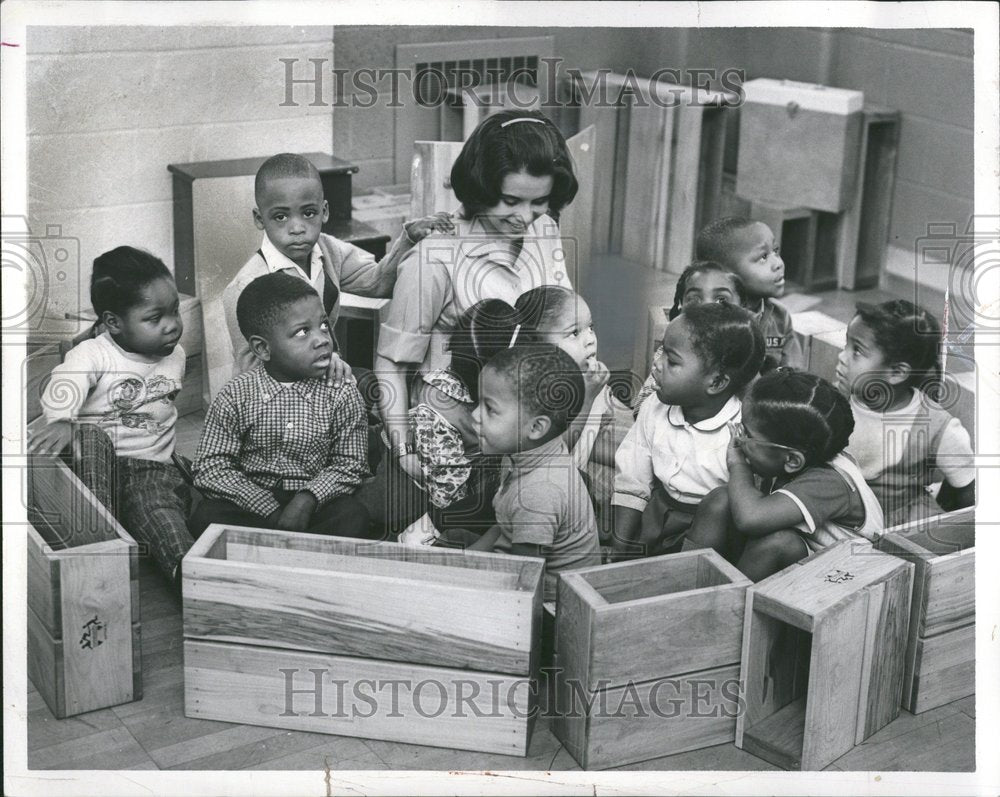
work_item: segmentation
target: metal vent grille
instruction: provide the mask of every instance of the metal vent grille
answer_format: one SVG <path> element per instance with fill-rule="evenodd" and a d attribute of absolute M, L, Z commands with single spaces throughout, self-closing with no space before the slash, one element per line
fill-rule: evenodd
<path fill-rule="evenodd" d="M 513 80 L 537 87 L 539 56 L 506 56 L 496 58 L 419 62 L 415 66 L 415 76 L 416 96 L 423 105 L 433 104 L 433 98 L 439 96 L 442 80 L 445 88 L 455 88 L 461 86 L 473 88 L 483 85 L 507 82 Z"/>

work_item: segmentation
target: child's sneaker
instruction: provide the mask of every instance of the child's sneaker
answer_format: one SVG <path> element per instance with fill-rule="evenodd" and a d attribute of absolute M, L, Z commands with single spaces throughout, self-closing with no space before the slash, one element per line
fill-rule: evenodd
<path fill-rule="evenodd" d="M 399 535 L 397 542 L 412 547 L 432 546 L 440 536 L 440 532 L 434 525 L 428 513 L 427 513 L 409 526 Z"/>

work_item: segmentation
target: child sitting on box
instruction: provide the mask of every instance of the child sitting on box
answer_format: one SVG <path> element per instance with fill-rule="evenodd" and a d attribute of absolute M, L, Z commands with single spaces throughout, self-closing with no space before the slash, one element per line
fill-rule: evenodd
<path fill-rule="evenodd" d="M 717 263 L 710 261 L 696 261 L 682 271 L 676 286 L 673 303 L 667 314 L 667 320 L 672 321 L 687 307 L 707 302 L 743 305 L 747 302 L 746 292 L 741 280 L 735 273 L 728 271 Z M 656 391 L 656 382 L 650 374 L 633 401 L 632 406 L 633 417 L 637 416 L 642 403 Z M 662 345 L 658 344 L 654 353 L 654 360 L 662 355 Z"/>
<path fill-rule="evenodd" d="M 334 347 L 327 316 L 317 293 L 306 281 L 280 272 L 257 277 L 240 295 L 236 309 L 239 326 L 260 366 L 235 377 L 215 397 L 208 410 L 194 468 L 196 486 L 206 495 L 192 515 L 191 532 L 198 537 L 211 522 L 357 537 L 369 537 L 369 517 L 363 505 L 352 496 L 367 471 L 367 422 L 361 397 L 353 380 L 343 380 L 334 387 L 325 381 Z"/>
<path fill-rule="evenodd" d="M 94 262 L 90 288 L 92 306 L 104 331 L 69 350 L 63 363 L 55 367 L 41 399 L 47 425 L 29 441 L 29 452 L 57 455 L 72 443 L 73 469 L 88 488 L 116 516 L 130 534 L 149 546 L 158 568 L 180 588 L 180 561 L 193 543 L 186 524 L 192 496 L 180 471 L 172 462 L 177 414 L 173 399 L 181 388 L 185 367 L 185 353 L 179 343 L 183 328 L 179 310 L 179 298 L 172 275 L 161 260 L 142 250 L 123 245 L 99 256 Z"/>
<path fill-rule="evenodd" d="M 818 376 L 781 367 L 755 380 L 744 401 L 742 424 L 735 431 L 726 453 L 729 483 L 708 496 L 698 509 L 685 548 L 711 547 L 723 554 L 754 582 L 766 578 L 812 553 L 849 538 L 860 537 L 872 540 L 885 529 L 882 509 L 854 460 L 843 452 L 854 426 L 850 404 L 834 387 Z"/>
<path fill-rule="evenodd" d="M 246 286 L 257 277 L 270 273 L 286 273 L 300 278 L 312 286 L 320 297 L 332 330 L 339 315 L 341 291 L 371 297 L 391 297 L 399 261 L 414 245 L 433 231 L 449 232 L 454 229 L 449 214 L 441 213 L 406 223 L 388 253 L 378 263 L 368 251 L 322 232 L 322 228 L 329 218 L 329 209 L 318 170 L 307 158 L 297 154 L 283 153 L 271 157 L 262 164 L 255 177 L 253 218 L 256 227 L 264 232 L 261 245 L 223 291 L 223 307 L 235 358 L 236 373 L 241 373 L 256 365 L 252 350 L 240 332 L 236 311 L 237 300 Z M 329 375 L 336 380 L 347 377 L 352 371 L 335 350 L 331 353 Z"/>
<path fill-rule="evenodd" d="M 572 357 L 580 369 L 584 379 L 585 390 L 583 404 L 577 417 L 563 435 L 574 462 L 584 475 L 594 502 L 601 540 L 610 542 L 613 520 L 612 502 L 615 453 L 633 422 L 629 408 L 615 396 L 609 385 L 610 373 L 607 367 L 597 359 L 598 342 L 589 305 L 580 295 L 568 288 L 560 286 L 543 286 L 528 291 L 520 296 L 516 302 L 521 340 L 535 340 L 557 346 Z"/>
<path fill-rule="evenodd" d="M 657 394 L 644 402 L 635 423 L 617 452 L 614 497 L 615 515 L 614 558 L 626 558 L 678 551 L 700 501 L 712 490 L 727 483 L 729 476 L 725 453 L 730 441 L 730 424 L 741 419 L 741 391 L 757 375 L 764 358 L 764 343 L 757 322 L 747 310 L 732 304 L 707 303 L 691 306 L 667 325 L 663 340 L 663 352 L 652 365 Z"/>
<path fill-rule="evenodd" d="M 696 259 L 717 262 L 740 278 L 746 295 L 743 306 L 754 314 L 760 326 L 771 367 L 780 365 L 801 369 L 805 366 L 801 345 L 793 332 L 791 314 L 778 300 L 785 291 L 784 264 L 774 243 L 774 234 L 766 224 L 743 217 L 726 217 L 710 223 L 700 230 L 696 239 Z"/>
<path fill-rule="evenodd" d="M 493 501 L 498 524 L 473 544 L 473 549 L 545 558 L 544 601 L 555 601 L 558 573 L 568 569 L 600 564 L 600 548 L 592 504 L 582 478 L 561 436 L 579 412 L 584 396 L 584 382 L 578 366 L 569 355 L 552 345 L 536 344 L 508 348 L 491 359 L 482 372 L 479 403 L 473 417 L 479 427 L 482 452 L 488 455 L 503 455 L 499 489 Z"/>
<path fill-rule="evenodd" d="M 905 300 L 896 300 L 876 305 L 860 304 L 848 328 L 846 346 L 838 358 L 837 387 L 849 397 L 856 423 L 847 449 L 857 460 L 867 482 L 879 498 L 889 527 L 975 504 L 975 465 L 969 433 L 936 399 L 942 394 L 940 352 L 942 331 L 932 313 Z M 926 491 L 936 468 L 945 479 L 936 499 Z"/>

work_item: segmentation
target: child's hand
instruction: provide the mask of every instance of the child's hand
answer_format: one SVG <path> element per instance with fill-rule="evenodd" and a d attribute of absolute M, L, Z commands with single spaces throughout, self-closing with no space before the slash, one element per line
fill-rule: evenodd
<path fill-rule="evenodd" d="M 72 423 L 67 420 L 58 420 L 50 423 L 29 439 L 28 447 L 29 453 L 39 455 L 57 455 L 71 442 L 73 431 Z"/>
<path fill-rule="evenodd" d="M 317 506 L 317 500 L 312 494 L 306 491 L 298 491 L 284 508 L 276 524 L 279 529 L 294 531 L 305 531 L 308 527 Z"/>
<path fill-rule="evenodd" d="M 397 462 L 400 468 L 418 484 L 422 486 L 424 481 L 423 472 L 420 463 L 418 455 L 410 453 L 398 458 Z"/>
<path fill-rule="evenodd" d="M 727 468 L 732 469 L 732 468 L 747 464 L 745 455 L 741 447 L 741 442 L 743 438 L 743 433 L 741 425 L 731 422 L 727 425 L 731 435 L 726 454 Z"/>
<path fill-rule="evenodd" d="M 594 358 L 588 361 L 587 370 L 583 372 L 584 381 L 586 394 L 586 398 L 591 402 L 609 381 L 610 376 L 610 372 L 606 365 Z"/>
<path fill-rule="evenodd" d="M 340 356 L 337 352 L 332 352 L 330 362 L 326 377 L 327 384 L 332 387 L 339 388 L 343 382 L 351 379 L 352 375 L 352 368 Z"/>
<path fill-rule="evenodd" d="M 404 231 L 411 243 L 416 244 L 433 232 L 438 232 L 450 234 L 454 232 L 455 228 L 451 214 L 446 212 L 440 212 L 404 223 Z"/>

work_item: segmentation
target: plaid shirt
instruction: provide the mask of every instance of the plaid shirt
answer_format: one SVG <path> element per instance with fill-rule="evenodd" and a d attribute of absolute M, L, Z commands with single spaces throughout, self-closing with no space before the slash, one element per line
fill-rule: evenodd
<path fill-rule="evenodd" d="M 338 496 L 352 493 L 367 473 L 367 424 L 362 400 L 354 381 L 347 380 L 338 388 L 327 388 L 323 380 L 313 378 L 283 385 L 272 378 L 262 366 L 231 379 L 212 402 L 207 413 L 195 465 L 195 486 L 210 496 L 227 500 L 265 517 L 281 507 L 273 492 L 279 489 L 294 491 L 309 490 L 320 505 Z"/>

